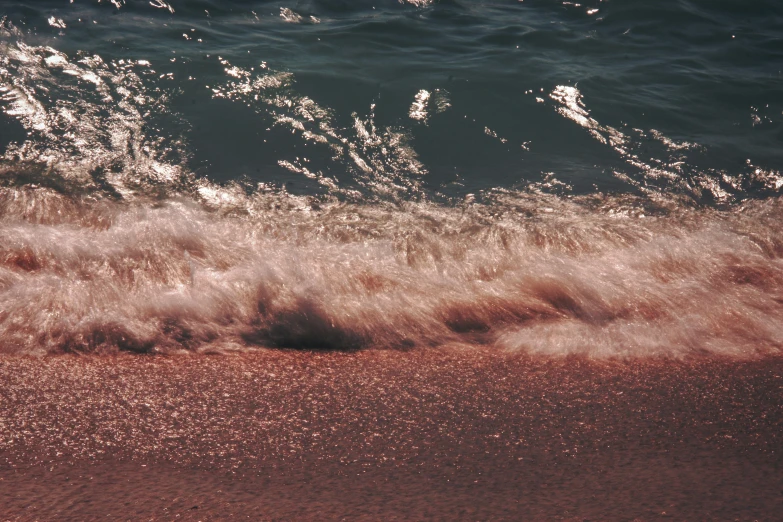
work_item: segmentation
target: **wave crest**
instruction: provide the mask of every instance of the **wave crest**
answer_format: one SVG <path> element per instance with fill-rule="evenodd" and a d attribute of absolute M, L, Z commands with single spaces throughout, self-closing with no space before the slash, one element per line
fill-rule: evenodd
<path fill-rule="evenodd" d="M 9 353 L 106 352 L 121 350 L 145 352 L 244 349 L 256 346 L 345 349 L 427 346 L 463 342 L 495 345 L 502 349 L 553 355 L 628 356 L 683 356 L 702 353 L 740 357 L 779 353 L 783 339 L 783 288 L 781 204 L 777 199 L 747 204 L 732 211 L 650 208 L 649 201 L 607 197 L 565 198 L 534 192 L 497 191 L 483 200 L 454 207 L 420 202 L 364 205 L 326 201 L 319 204 L 281 192 L 221 198 L 223 205 L 186 198 L 131 203 L 64 196 L 48 189 L 6 188 L 0 194 L 0 350 Z"/>

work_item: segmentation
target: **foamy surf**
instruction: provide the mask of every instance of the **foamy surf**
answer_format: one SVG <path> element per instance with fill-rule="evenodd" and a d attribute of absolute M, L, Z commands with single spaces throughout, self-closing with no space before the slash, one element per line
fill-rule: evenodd
<path fill-rule="evenodd" d="M 380 94 L 349 117 L 327 104 L 330 92 L 300 88 L 295 73 L 236 52 L 227 57 L 187 47 L 152 60 L 72 49 L 60 50 L 4 18 L 0 23 L 0 105 L 22 132 L 6 142 L 0 167 L 0 352 L 13 353 L 209 352 L 270 347 L 321 349 L 417 348 L 460 344 L 548 356 L 633 357 L 710 355 L 743 358 L 780 353 L 783 340 L 781 172 L 747 162 L 737 171 L 714 168 L 707 146 L 621 123 L 601 122 L 578 86 L 559 84 L 523 91 L 542 123 L 531 136 L 514 133 L 504 120 L 489 121 L 492 110 L 471 111 L 464 81 L 413 90 L 395 121 Z M 427 163 L 413 146 L 416 132 L 427 141 L 475 131 L 465 146 L 478 139 L 499 157 L 522 154 L 512 165 L 582 146 L 590 162 L 600 161 L 609 180 L 567 170 L 563 181 L 543 170 L 527 182 L 517 173 L 501 173 L 508 188 L 492 188 L 477 175 L 462 177 L 460 167 L 443 179 L 442 151 L 431 149 Z M 255 145 L 281 157 L 263 158 L 278 170 L 252 178 L 229 172 L 221 183 L 194 167 L 184 93 L 219 111 L 235 107 Z M 314 19 L 282 7 L 278 17 L 292 27 Z M 51 17 L 46 23 L 59 31 L 73 31 L 74 21 Z M 178 80 L 180 62 L 185 71 L 201 71 L 205 76 Z M 285 190 L 280 179 L 297 180 L 299 196 Z M 190 27 L 183 42 L 202 43 L 197 29 Z M 215 136 L 218 148 L 230 145 L 230 137 Z M 549 132 L 552 149 L 536 148 Z M 220 123 L 217 111 L 207 122 Z"/>
<path fill-rule="evenodd" d="M 452 206 L 421 202 L 363 204 L 312 200 L 278 192 L 247 196 L 214 187 L 211 201 L 199 196 L 129 203 L 61 195 L 49 189 L 5 188 L 0 194 L 0 345 L 5 353 L 216 351 L 270 347 L 345 349 L 429 347 L 457 342 L 490 345 L 506 350 L 558 356 L 625 357 L 712 355 L 744 358 L 780 353 L 783 334 L 782 208 L 779 199 L 748 203 L 729 211 L 653 207 L 641 200 L 604 197 L 566 198 L 535 192 L 496 191 L 479 201 Z"/>

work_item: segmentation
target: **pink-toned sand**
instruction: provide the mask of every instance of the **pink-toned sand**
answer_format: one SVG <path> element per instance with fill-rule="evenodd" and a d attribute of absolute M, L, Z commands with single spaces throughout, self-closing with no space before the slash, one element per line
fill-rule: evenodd
<path fill-rule="evenodd" d="M 288 520 L 346 519 L 351 520 L 634 520 L 776 520 L 783 511 L 783 359 L 598 362 L 513 356 L 489 350 L 452 348 L 344 353 L 261 350 L 252 354 L 208 356 L 69 356 L 0 358 L 0 520 L 219 520 L 237 518 Z"/>

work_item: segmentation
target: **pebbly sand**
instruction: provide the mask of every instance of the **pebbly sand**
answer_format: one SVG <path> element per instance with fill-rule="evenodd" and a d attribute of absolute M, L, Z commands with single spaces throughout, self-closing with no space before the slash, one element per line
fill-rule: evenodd
<path fill-rule="evenodd" d="M 221 520 L 225 519 L 468 520 L 656 520 L 660 519 L 775 520 L 783 509 L 783 358 L 743 361 L 717 359 L 601 361 L 542 358 L 504 354 L 488 349 L 451 347 L 405 351 L 322 352 L 261 350 L 241 355 L 3 357 L 0 367 L 0 520 Z"/>

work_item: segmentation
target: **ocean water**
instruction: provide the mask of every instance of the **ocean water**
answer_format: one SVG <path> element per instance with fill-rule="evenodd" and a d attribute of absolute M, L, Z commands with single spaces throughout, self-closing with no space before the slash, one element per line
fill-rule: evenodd
<path fill-rule="evenodd" d="M 2 0 L 0 12 L 0 352 L 23 354 L 74 352 L 217 352 L 265 347 L 343 349 L 495 346 L 498 350 L 555 356 L 578 354 L 594 357 L 754 357 L 782 352 L 783 342 L 783 5 L 774 0 L 553 1 L 319 0 L 306 1 Z"/>

